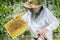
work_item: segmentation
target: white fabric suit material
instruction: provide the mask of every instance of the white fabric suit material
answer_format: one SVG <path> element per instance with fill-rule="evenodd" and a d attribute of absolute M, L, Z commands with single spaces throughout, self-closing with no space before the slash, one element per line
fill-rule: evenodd
<path fill-rule="evenodd" d="M 31 13 L 28 9 L 28 12 L 24 13 L 26 14 L 22 16 L 26 22 L 28 24 L 29 28 L 30 31 L 32 36 L 33 36 L 37 35 L 40 30 L 44 28 L 47 28 L 49 30 L 46 34 L 46 36 L 48 40 L 52 40 L 52 31 L 58 27 L 59 23 L 56 17 L 52 14 L 48 8 L 44 7 L 43 8 L 43 9 L 40 14 L 36 20 L 32 20 L 31 17 Z"/>

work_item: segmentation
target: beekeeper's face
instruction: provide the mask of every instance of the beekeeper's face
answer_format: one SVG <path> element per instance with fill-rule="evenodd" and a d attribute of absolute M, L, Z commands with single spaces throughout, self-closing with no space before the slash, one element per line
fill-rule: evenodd
<path fill-rule="evenodd" d="M 30 8 L 29 10 L 33 13 L 37 13 L 37 8 Z"/>

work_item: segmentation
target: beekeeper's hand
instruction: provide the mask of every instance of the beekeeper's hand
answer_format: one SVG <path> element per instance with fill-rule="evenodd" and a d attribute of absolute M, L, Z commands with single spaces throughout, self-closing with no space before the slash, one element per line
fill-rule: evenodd
<path fill-rule="evenodd" d="M 48 29 L 44 28 L 46 29 L 43 29 L 38 33 L 43 36 L 48 32 Z"/>

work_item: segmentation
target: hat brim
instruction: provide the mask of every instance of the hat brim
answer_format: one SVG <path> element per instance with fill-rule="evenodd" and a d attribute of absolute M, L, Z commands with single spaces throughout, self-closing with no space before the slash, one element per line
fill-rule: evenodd
<path fill-rule="evenodd" d="M 27 3 L 23 3 L 23 6 L 27 8 L 38 8 L 43 5 L 39 4 L 41 5 L 36 5 Z"/>

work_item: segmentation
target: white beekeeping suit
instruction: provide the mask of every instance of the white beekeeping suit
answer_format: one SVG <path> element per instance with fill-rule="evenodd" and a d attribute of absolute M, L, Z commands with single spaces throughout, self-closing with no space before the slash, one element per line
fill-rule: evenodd
<path fill-rule="evenodd" d="M 51 10 L 49 10 L 45 7 L 43 7 L 43 9 L 37 19 L 33 19 L 35 18 L 31 19 L 31 12 L 30 11 L 26 12 L 26 14 L 22 16 L 27 23 L 29 27 L 30 33 L 31 31 L 31 36 L 33 36 L 37 35 L 40 30 L 44 28 L 47 28 L 48 29 L 48 33 L 47 31 L 46 36 L 48 40 L 52 40 L 52 31 L 58 27 L 59 23 L 57 19 L 50 11 Z"/>

